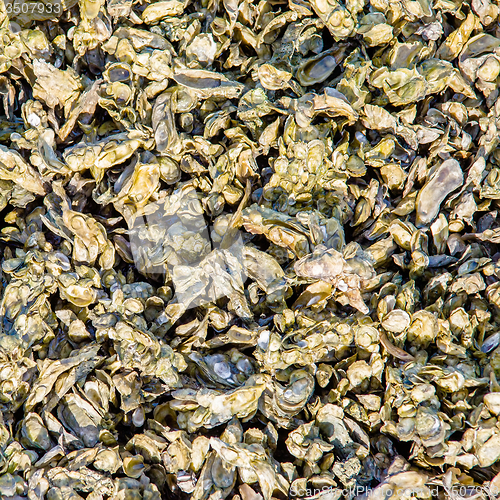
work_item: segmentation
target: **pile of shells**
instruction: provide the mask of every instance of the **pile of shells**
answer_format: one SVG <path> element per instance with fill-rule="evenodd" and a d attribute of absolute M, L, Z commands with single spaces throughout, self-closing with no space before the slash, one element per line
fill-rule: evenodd
<path fill-rule="evenodd" d="M 286 500 L 409 500 L 492 500 L 500 494 L 500 108 L 500 10 L 498 0 L 119 0 L 3 0 L 0 4 L 0 259 L 0 498 L 7 500 Z"/>

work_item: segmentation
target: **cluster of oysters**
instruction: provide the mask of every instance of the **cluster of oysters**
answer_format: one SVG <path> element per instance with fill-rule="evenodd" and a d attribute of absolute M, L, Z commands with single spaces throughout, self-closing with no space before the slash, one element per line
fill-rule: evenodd
<path fill-rule="evenodd" d="M 317 500 L 492 500 L 500 494 L 500 66 L 499 1 L 495 0 L 3 0 L 0 4 L 0 260 L 0 497 L 4 500 L 284 500 L 290 498 Z"/>

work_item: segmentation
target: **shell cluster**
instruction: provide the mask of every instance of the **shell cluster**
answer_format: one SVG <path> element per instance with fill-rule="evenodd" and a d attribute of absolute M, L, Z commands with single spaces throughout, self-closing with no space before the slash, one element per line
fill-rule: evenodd
<path fill-rule="evenodd" d="M 0 381 L 0 498 L 7 500 L 282 500 L 293 498 L 316 500 L 492 500 L 500 494 L 500 33 L 499 0 L 6 0 L 0 3 Z"/>

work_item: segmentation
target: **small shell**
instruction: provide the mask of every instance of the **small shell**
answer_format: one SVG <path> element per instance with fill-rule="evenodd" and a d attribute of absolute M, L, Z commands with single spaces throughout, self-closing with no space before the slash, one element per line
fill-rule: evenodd
<path fill-rule="evenodd" d="M 445 434 L 445 425 L 441 419 L 431 410 L 423 408 L 419 408 L 415 420 L 415 429 L 421 440 L 423 445 L 427 447 L 435 446 L 439 444 L 444 440 Z"/>
<path fill-rule="evenodd" d="M 125 473 L 128 477 L 137 478 L 141 476 L 145 468 L 144 463 L 144 458 L 140 455 L 134 455 L 136 456 L 131 456 L 123 458 L 123 469 Z"/>
<path fill-rule="evenodd" d="M 408 313 L 400 309 L 395 309 L 386 315 L 382 318 L 381 324 L 384 329 L 392 333 L 401 333 L 407 329 L 410 324 L 410 317 Z"/>
<path fill-rule="evenodd" d="M 96 457 L 94 461 L 93 465 L 96 469 L 113 474 L 116 473 L 122 464 L 119 454 L 116 449 L 106 449 L 99 452 Z"/>
<path fill-rule="evenodd" d="M 236 469 L 217 456 L 214 461 L 211 470 L 211 474 L 212 480 L 215 485 L 223 490 L 227 488 L 232 487 L 236 479 Z"/>
<path fill-rule="evenodd" d="M 497 347 L 500 343 L 500 332 L 495 332 L 495 333 L 491 335 L 486 339 L 484 341 L 481 346 L 481 351 L 485 353 L 487 353 L 491 351 Z"/>
<path fill-rule="evenodd" d="M 296 262 L 294 266 L 295 271 L 298 275 L 321 280 L 327 281 L 339 275 L 342 271 L 344 267 L 344 259 L 340 253 L 332 249 L 327 250 L 325 246 L 319 245 L 312 254 L 306 256 Z"/>
<path fill-rule="evenodd" d="M 434 341 L 439 330 L 438 321 L 435 315 L 425 310 L 421 310 L 413 314 L 411 320 L 411 324 L 408 329 L 407 335 L 407 339 L 410 343 L 424 348 Z"/>
<path fill-rule="evenodd" d="M 184 3 L 180 1 L 176 0 L 167 0 L 165 1 L 161 1 L 150 4 L 143 10 L 142 17 L 143 21 L 147 24 L 154 24 L 158 22 L 166 17 L 173 16 L 177 16 L 182 14 L 184 10 Z"/>
<path fill-rule="evenodd" d="M 265 88 L 269 90 L 278 90 L 288 87 L 288 82 L 292 79 L 292 74 L 286 71 L 283 71 L 276 68 L 269 64 L 262 64 L 258 69 L 258 75 L 261 85 Z"/>
<path fill-rule="evenodd" d="M 500 73 L 500 61 L 495 57 L 489 57 L 482 65 L 478 70 L 477 73 L 478 78 L 484 81 L 490 82 L 494 82 Z"/>
<path fill-rule="evenodd" d="M 347 371 L 347 376 L 352 387 L 357 387 L 362 385 L 365 380 L 369 380 L 372 374 L 372 368 L 364 361 L 357 361 L 350 366 Z"/>
<path fill-rule="evenodd" d="M 500 392 L 496 392 L 492 393 L 489 393 L 484 396 L 483 400 L 487 407 L 489 411 L 495 415 L 499 415 L 500 413 Z"/>
<path fill-rule="evenodd" d="M 477 458 L 479 462 L 480 467 L 488 467 L 500 459 L 500 434 L 494 434 L 490 439 L 480 446 L 476 453 Z"/>
<path fill-rule="evenodd" d="M 123 62 L 111 64 L 103 73 L 103 77 L 106 81 L 110 83 L 119 82 L 128 82 L 132 78 L 133 74 L 132 70 L 129 64 Z"/>

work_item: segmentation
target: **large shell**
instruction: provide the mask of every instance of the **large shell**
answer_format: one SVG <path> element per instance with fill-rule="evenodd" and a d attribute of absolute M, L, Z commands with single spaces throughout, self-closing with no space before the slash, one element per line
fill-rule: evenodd
<path fill-rule="evenodd" d="M 23 421 L 21 432 L 21 442 L 28 447 L 33 447 L 47 451 L 49 450 L 52 444 L 49 434 L 41 418 L 36 413 L 29 413 Z"/>
<path fill-rule="evenodd" d="M 416 222 L 417 226 L 423 226 L 432 222 L 439 212 L 441 204 L 450 193 L 461 186 L 463 182 L 463 172 L 459 162 L 453 159 L 450 159 L 443 162 L 433 173 L 419 193 L 416 202 L 416 209 L 417 213 Z"/>
<path fill-rule="evenodd" d="M 176 72 L 173 77 L 176 82 L 193 92 L 204 97 L 222 97 L 231 98 L 238 97 L 243 90 L 244 86 L 236 82 L 230 80 L 221 74 L 204 70 L 194 70 L 187 69 Z"/>
<path fill-rule="evenodd" d="M 338 65 L 344 53 L 344 48 L 326 51 L 303 61 L 297 69 L 296 76 L 301 85 L 308 86 L 314 85 L 322 82 L 328 79 Z"/>

